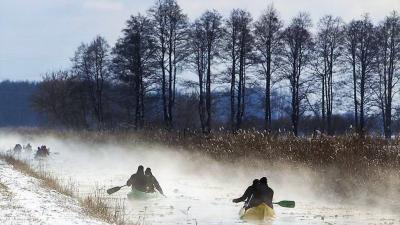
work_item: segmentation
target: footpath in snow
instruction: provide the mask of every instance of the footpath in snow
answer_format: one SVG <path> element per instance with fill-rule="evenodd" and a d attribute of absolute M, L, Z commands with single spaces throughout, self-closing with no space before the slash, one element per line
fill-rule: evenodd
<path fill-rule="evenodd" d="M 4 161 L 0 159 L 0 224 L 9 225 L 22 225 L 26 224 L 33 225 L 74 225 L 72 224 L 83 225 L 87 224 L 94 225 L 105 225 L 108 224 L 84 215 L 83 210 L 79 205 L 78 201 L 70 197 L 61 194 L 55 191 L 47 189 L 41 186 L 38 179 L 25 175 L 18 171 Z"/>

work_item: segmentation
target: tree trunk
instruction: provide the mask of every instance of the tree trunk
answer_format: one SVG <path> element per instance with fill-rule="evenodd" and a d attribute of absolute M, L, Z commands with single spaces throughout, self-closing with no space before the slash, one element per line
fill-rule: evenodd
<path fill-rule="evenodd" d="M 236 74 L 236 55 L 235 51 L 236 39 L 236 33 L 233 29 L 232 34 L 232 41 L 231 58 L 232 62 L 231 73 L 231 77 L 230 96 L 230 100 L 231 116 L 230 114 L 231 119 L 230 120 L 231 124 L 231 128 L 232 132 L 234 132 L 236 128 L 235 121 L 235 98 Z"/>
<path fill-rule="evenodd" d="M 365 134 L 364 133 L 364 126 L 365 120 L 364 116 L 365 98 L 365 91 L 366 73 L 364 65 L 362 65 L 361 73 L 360 90 L 360 116 L 359 129 L 358 133 L 361 135 Z"/>
<path fill-rule="evenodd" d="M 202 56 L 203 56 L 202 52 L 200 53 L 198 53 L 197 65 L 198 69 L 199 83 L 199 104 L 198 106 L 200 121 L 201 128 L 203 133 L 205 132 L 205 128 L 204 107 L 204 93 L 203 86 L 204 88 L 203 79 L 203 61 Z M 200 49 L 199 51 L 201 51 Z"/>
<path fill-rule="evenodd" d="M 357 92 L 357 80 L 356 69 L 355 52 L 352 52 L 352 62 L 353 80 L 353 91 L 354 109 L 354 127 L 357 132 L 358 132 L 359 128 L 358 119 L 358 109 Z M 354 49 L 353 51 L 355 51 Z"/>
<path fill-rule="evenodd" d="M 206 128 L 206 132 L 209 133 L 211 132 L 211 126 L 212 114 L 211 116 L 212 111 L 211 106 L 212 106 L 211 91 L 211 62 L 212 58 L 211 53 L 211 48 L 210 43 L 208 47 L 207 58 L 207 69 L 206 88 L 206 107 L 207 115 Z"/>
<path fill-rule="evenodd" d="M 266 85 L 265 90 L 266 88 L 265 97 L 265 130 L 268 132 L 272 131 L 271 130 L 271 83 L 271 42 L 269 39 L 267 42 L 267 59 L 266 63 L 267 68 L 266 75 Z"/>

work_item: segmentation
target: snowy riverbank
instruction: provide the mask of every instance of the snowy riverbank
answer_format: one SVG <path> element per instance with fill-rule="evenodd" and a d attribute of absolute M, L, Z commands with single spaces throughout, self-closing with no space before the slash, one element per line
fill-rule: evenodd
<path fill-rule="evenodd" d="M 49 225 L 76 224 L 83 225 L 87 224 L 96 225 L 105 225 L 106 223 L 90 218 L 83 214 L 83 210 L 79 205 L 78 201 L 70 197 L 65 196 L 52 190 L 42 187 L 39 180 L 25 175 L 15 169 L 4 161 L 0 159 L 0 224 L 9 225 L 17 224 L 44 225 Z"/>

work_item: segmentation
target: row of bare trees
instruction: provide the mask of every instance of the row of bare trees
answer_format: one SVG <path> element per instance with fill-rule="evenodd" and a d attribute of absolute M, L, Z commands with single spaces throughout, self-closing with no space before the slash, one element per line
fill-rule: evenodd
<path fill-rule="evenodd" d="M 35 97 L 36 107 L 50 115 L 50 101 L 43 96 L 49 97 L 46 83 L 63 79 L 79 86 L 81 109 L 85 111 L 81 115 L 86 124 L 96 123 L 100 129 L 107 123 L 117 123 L 118 118 L 111 118 L 116 102 L 123 106 L 118 110 L 126 110 L 130 122 L 136 129 L 145 126 L 147 117 L 159 115 L 147 104 L 156 97 L 159 101 L 152 101 L 160 110 L 164 128 L 173 129 L 176 121 L 176 95 L 195 93 L 197 101 L 198 124 L 203 132 L 208 133 L 213 129 L 214 114 L 216 110 L 215 93 L 225 91 L 229 94 L 227 123 L 234 131 L 242 128 L 248 105 L 248 89 L 256 86 L 263 88 L 264 130 L 271 131 L 274 117 L 271 96 L 277 92 L 290 96 L 286 109 L 292 125 L 292 131 L 296 136 L 303 115 L 313 115 L 321 120 L 321 132 L 333 134 L 333 115 L 350 111 L 354 111 L 354 129 L 361 134 L 365 131 L 365 119 L 371 114 L 378 112 L 382 118 L 385 137 L 391 137 L 392 118 L 398 104 L 395 99 L 400 88 L 396 86 L 400 77 L 400 16 L 394 11 L 376 26 L 367 15 L 346 24 L 341 18 L 328 15 L 321 18 L 313 34 L 311 17 L 306 13 L 300 13 L 286 25 L 275 8 L 271 4 L 255 22 L 250 13 L 241 9 L 234 9 L 226 19 L 215 10 L 208 10 L 192 23 L 175 0 L 158 0 L 146 15 L 131 16 L 114 48 L 110 48 L 104 38 L 98 37 L 91 43 L 81 45 L 72 60 L 73 69 L 61 76 L 46 76 L 43 87 Z"/>

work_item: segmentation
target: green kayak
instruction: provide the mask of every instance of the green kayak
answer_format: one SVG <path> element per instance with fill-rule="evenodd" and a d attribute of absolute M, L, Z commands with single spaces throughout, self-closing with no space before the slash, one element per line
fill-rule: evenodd
<path fill-rule="evenodd" d="M 151 192 L 151 193 L 139 191 L 135 189 L 131 189 L 133 190 L 127 194 L 128 199 L 131 200 L 145 200 L 153 198 L 156 198 L 160 195 L 156 192 Z"/>

